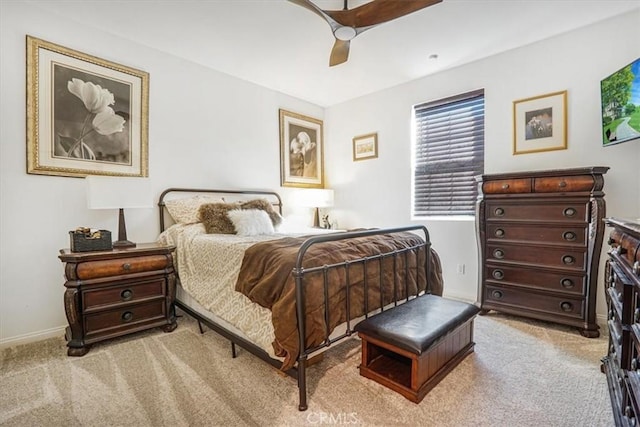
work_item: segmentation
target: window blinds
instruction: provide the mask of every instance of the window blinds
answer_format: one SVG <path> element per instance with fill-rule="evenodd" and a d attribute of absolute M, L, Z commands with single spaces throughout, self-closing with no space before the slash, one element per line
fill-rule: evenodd
<path fill-rule="evenodd" d="M 414 106 L 415 151 L 414 166 L 414 216 L 455 215 L 474 215 L 477 195 L 477 184 L 474 177 L 483 173 L 484 169 L 484 90 L 479 90 L 457 96 Z"/>

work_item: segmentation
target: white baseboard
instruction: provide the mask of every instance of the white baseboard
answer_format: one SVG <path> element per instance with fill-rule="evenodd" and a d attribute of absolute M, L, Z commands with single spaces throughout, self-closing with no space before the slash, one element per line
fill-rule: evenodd
<path fill-rule="evenodd" d="M 0 349 L 12 347 L 19 345 L 26 344 L 43 340 L 56 337 L 64 336 L 66 326 L 57 327 L 32 333 L 22 335 L 5 339 L 0 339 Z"/>

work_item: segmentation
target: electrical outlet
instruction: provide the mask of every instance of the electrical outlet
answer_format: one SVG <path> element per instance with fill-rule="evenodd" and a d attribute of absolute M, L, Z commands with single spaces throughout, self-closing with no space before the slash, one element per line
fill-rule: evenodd
<path fill-rule="evenodd" d="M 465 273 L 465 264 L 457 264 L 457 273 L 460 275 L 464 275 Z"/>

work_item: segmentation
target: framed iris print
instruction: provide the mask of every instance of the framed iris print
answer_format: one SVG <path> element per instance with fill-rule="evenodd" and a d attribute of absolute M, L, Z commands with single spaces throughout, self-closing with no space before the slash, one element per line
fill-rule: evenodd
<path fill-rule="evenodd" d="M 567 149 L 567 91 L 562 91 L 519 100 L 513 102 L 513 154 L 531 153 Z"/>

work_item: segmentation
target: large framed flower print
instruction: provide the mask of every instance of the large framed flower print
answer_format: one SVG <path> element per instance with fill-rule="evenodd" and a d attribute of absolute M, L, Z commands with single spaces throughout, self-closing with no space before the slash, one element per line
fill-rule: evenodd
<path fill-rule="evenodd" d="M 324 188 L 323 163 L 323 124 L 321 120 L 281 109 L 279 109 L 281 172 L 281 185 L 287 187 Z"/>
<path fill-rule="evenodd" d="M 27 35 L 27 172 L 31 174 L 83 177 L 89 175 L 106 175 L 144 177 L 148 176 L 148 105 L 149 77 L 148 73 L 86 54 Z"/>

